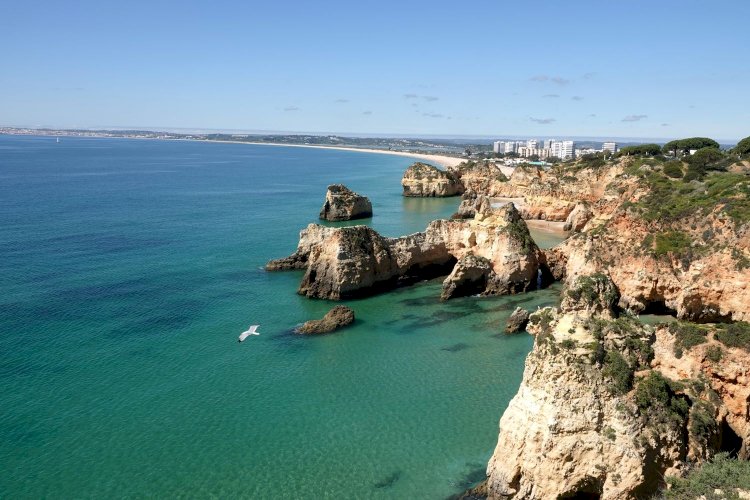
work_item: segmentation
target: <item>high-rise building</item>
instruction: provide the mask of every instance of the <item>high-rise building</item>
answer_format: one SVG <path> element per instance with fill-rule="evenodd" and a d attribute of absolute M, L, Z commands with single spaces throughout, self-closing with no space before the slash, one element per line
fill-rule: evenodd
<path fill-rule="evenodd" d="M 616 153 L 618 149 L 616 143 L 614 142 L 604 142 L 602 146 L 602 151 L 609 151 L 612 153 Z"/>
<path fill-rule="evenodd" d="M 538 141 L 535 139 L 531 139 L 526 141 L 526 147 L 532 149 L 537 149 L 538 145 Z"/>
<path fill-rule="evenodd" d="M 511 141 L 507 141 L 509 142 L 505 142 L 505 148 L 504 153 L 515 153 L 517 149 L 516 147 L 516 143 Z"/>
<path fill-rule="evenodd" d="M 493 144 L 493 152 L 496 153 L 505 153 L 504 142 L 500 141 L 495 141 Z"/>
<path fill-rule="evenodd" d="M 575 141 L 561 141 L 560 154 L 559 158 L 564 159 L 574 158 L 575 146 Z"/>
<path fill-rule="evenodd" d="M 551 149 L 553 144 L 558 141 L 555 140 L 557 139 L 545 139 L 543 142 L 543 148 L 547 149 Z"/>

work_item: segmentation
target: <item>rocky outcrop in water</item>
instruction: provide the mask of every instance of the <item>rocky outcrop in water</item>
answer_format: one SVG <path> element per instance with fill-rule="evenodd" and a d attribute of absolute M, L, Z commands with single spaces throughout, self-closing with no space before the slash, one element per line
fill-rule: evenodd
<path fill-rule="evenodd" d="M 528 311 L 522 308 L 517 307 L 510 316 L 506 323 L 505 329 L 505 333 L 511 334 L 520 332 L 524 330 L 527 326 L 530 315 Z"/>
<path fill-rule="evenodd" d="M 328 186 L 325 201 L 319 215 L 320 219 L 331 221 L 342 221 L 373 217 L 371 201 L 366 197 L 352 191 L 342 184 L 335 184 Z"/>
<path fill-rule="evenodd" d="M 350 308 L 342 305 L 338 305 L 333 308 L 320 320 L 311 320 L 306 322 L 297 329 L 297 333 L 308 335 L 313 334 L 320 334 L 332 332 L 338 329 L 353 323 L 355 319 L 354 311 Z"/>
<path fill-rule="evenodd" d="M 367 226 L 327 228 L 312 224 L 302 231 L 297 251 L 290 257 L 269 262 L 266 268 L 270 270 L 299 269 L 306 270 L 298 291 L 302 295 L 335 300 L 371 294 L 415 281 L 449 274 L 459 260 L 469 255 L 485 259 L 490 263 L 491 277 L 477 293 L 489 295 L 520 292 L 536 288 L 541 255 L 518 211 L 510 205 L 478 216 L 471 220 L 438 220 L 430 223 L 426 231 L 398 238 L 385 238 Z"/>
<path fill-rule="evenodd" d="M 496 279 L 491 263 L 487 258 L 475 256 L 471 253 L 461 258 L 454 267 L 451 273 L 444 281 L 441 296 L 441 300 L 446 300 L 453 297 L 464 296 L 482 293 L 487 289 L 488 283 Z"/>
<path fill-rule="evenodd" d="M 459 195 L 464 192 L 464 187 L 456 176 L 451 172 L 441 170 L 431 165 L 419 162 L 416 162 L 407 169 L 404 174 L 401 182 L 403 189 L 403 196 L 412 197 L 446 197 Z"/>

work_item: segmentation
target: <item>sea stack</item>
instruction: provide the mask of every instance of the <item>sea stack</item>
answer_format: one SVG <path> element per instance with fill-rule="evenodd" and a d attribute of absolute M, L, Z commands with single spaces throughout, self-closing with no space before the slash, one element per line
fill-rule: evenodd
<path fill-rule="evenodd" d="M 407 169 L 402 178 L 403 196 L 412 197 L 446 197 L 459 195 L 464 192 L 464 188 L 460 181 L 453 173 L 440 170 L 434 166 L 420 162 L 416 162 Z"/>
<path fill-rule="evenodd" d="M 342 184 L 328 185 L 325 201 L 319 215 L 320 219 L 331 221 L 342 221 L 372 217 L 372 206 L 370 200 L 366 197 L 352 191 Z"/>

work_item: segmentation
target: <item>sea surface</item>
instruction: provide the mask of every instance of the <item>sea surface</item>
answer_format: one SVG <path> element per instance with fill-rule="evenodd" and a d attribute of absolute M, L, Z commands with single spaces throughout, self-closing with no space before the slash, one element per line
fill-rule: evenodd
<path fill-rule="evenodd" d="M 375 216 L 365 222 L 389 237 L 421 231 L 432 219 L 450 217 L 460 199 L 410 199 L 401 197 L 400 176 L 413 159 L 387 155 L 306 148 L 147 140 L 65 138 L 0 136 L 0 498 L 222 497 L 289 498 L 446 498 L 481 479 L 497 439 L 499 418 L 518 387 L 532 340 L 529 335 L 504 336 L 503 323 L 517 305 L 530 308 L 556 303 L 559 287 L 503 298 L 463 298 L 439 303 L 439 279 L 365 299 L 347 302 L 358 315 L 355 325 L 330 335 L 304 338 L 291 332 L 297 324 L 323 315 L 334 303 L 297 296 L 301 272 L 265 273 L 265 262 L 294 252 L 300 229 L 316 220 L 328 184 L 341 182 L 372 199 Z M 251 324 L 260 324 L 261 335 L 239 344 L 236 336 Z M 540 245 L 551 246 L 561 239 L 556 235 L 538 234 Z"/>

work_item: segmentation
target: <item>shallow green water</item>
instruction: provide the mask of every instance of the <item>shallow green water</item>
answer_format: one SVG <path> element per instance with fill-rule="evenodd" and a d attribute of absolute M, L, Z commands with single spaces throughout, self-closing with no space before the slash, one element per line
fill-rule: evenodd
<path fill-rule="evenodd" d="M 518 387 L 531 337 L 500 334 L 506 318 L 517 304 L 532 308 L 556 302 L 557 288 L 504 298 L 465 298 L 439 303 L 439 280 L 348 303 L 357 311 L 356 324 L 336 334 L 305 339 L 290 333 L 295 324 L 323 315 L 333 303 L 306 299 L 295 294 L 301 273 L 267 273 L 260 268 L 267 260 L 293 252 L 300 229 L 316 219 L 327 183 L 342 182 L 372 198 L 376 217 L 367 223 L 389 236 L 421 231 L 430 220 L 451 215 L 459 199 L 404 199 L 400 194 L 399 178 L 411 160 L 386 155 L 243 145 L 94 139 L 0 138 L 0 271 L 1 300 L 0 497 L 247 496 L 275 498 L 376 497 L 441 498 L 461 490 L 481 475 L 496 441 L 499 416 Z M 239 345 L 235 337 L 251 323 L 260 323 L 262 335 Z"/>

